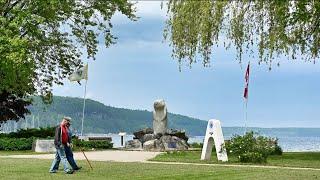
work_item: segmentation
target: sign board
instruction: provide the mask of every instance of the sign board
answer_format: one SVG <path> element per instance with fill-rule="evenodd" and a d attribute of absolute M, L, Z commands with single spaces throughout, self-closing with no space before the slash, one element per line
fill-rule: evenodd
<path fill-rule="evenodd" d="M 225 144 L 223 135 L 220 121 L 218 120 L 212 119 L 208 121 L 208 123 L 207 128 L 204 140 L 202 152 L 201 156 L 201 160 L 208 160 L 211 158 L 211 154 L 213 146 L 213 143 L 215 146 L 217 155 L 217 159 L 224 162 L 228 161 L 227 152 L 225 148 Z"/>

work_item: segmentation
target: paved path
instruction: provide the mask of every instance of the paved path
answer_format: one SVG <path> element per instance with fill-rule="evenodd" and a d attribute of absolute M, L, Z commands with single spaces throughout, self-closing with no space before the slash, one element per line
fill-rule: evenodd
<path fill-rule="evenodd" d="M 86 155 L 89 160 L 94 161 L 107 161 L 128 162 L 145 162 L 149 159 L 153 159 L 156 155 L 161 154 L 160 152 L 155 152 L 135 151 L 114 151 L 110 150 L 108 151 L 97 151 L 85 152 Z M 0 156 L 0 157 L 5 158 L 26 158 L 47 159 L 52 159 L 54 158 L 54 154 L 35 154 L 31 155 L 16 155 Z M 73 157 L 77 160 L 85 160 L 85 158 L 82 152 L 75 152 Z"/>
<path fill-rule="evenodd" d="M 85 153 L 89 160 L 94 161 L 104 161 L 127 162 L 137 162 L 155 164 L 181 165 L 205 166 L 235 167 L 242 168 L 254 168 L 277 169 L 300 170 L 307 170 L 320 171 L 320 169 L 316 168 L 311 168 L 289 167 L 273 166 L 255 165 L 251 165 L 229 164 L 210 164 L 192 163 L 170 162 L 162 162 L 146 161 L 153 158 L 162 152 L 156 152 L 134 151 L 118 151 L 110 150 L 108 151 L 97 151 L 85 152 Z M 53 159 L 55 154 L 35 154 L 33 155 L 14 155 L 0 156 L 0 158 L 26 158 L 47 159 Z M 85 158 L 81 152 L 75 152 L 74 155 L 76 160 L 85 160 Z"/>

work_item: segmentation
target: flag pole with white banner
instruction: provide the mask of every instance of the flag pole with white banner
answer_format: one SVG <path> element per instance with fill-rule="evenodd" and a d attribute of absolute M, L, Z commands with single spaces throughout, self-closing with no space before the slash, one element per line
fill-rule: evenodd
<path fill-rule="evenodd" d="M 81 131 L 81 136 L 83 136 L 83 128 L 85 113 L 86 97 L 87 85 L 87 81 L 88 81 L 86 78 L 84 90 L 84 94 L 83 101 L 84 99 L 83 106 L 82 120 Z"/>
<path fill-rule="evenodd" d="M 245 120 L 244 124 L 245 124 L 244 134 L 246 134 L 247 130 L 247 109 L 248 99 L 249 87 L 249 83 L 250 67 L 250 60 L 249 62 L 246 70 L 245 77 L 245 86 L 244 93 L 243 97 L 245 98 Z"/>
<path fill-rule="evenodd" d="M 84 89 L 83 104 L 82 118 L 81 131 L 81 136 L 83 136 L 83 129 L 85 113 L 85 109 L 86 95 L 87 88 L 88 74 L 88 62 L 85 66 L 77 70 L 69 76 L 69 80 L 72 81 L 77 81 L 80 85 L 80 81 L 83 79 L 85 79 L 85 85 Z"/>

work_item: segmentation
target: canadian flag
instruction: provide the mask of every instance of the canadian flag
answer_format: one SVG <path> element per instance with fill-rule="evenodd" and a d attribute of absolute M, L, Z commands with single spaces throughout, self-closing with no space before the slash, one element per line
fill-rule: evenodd
<path fill-rule="evenodd" d="M 248 92 L 249 88 L 248 90 L 249 85 L 249 81 L 250 67 L 250 63 L 248 63 L 248 64 L 245 75 L 245 86 L 244 93 L 244 97 L 247 101 L 248 97 Z"/>

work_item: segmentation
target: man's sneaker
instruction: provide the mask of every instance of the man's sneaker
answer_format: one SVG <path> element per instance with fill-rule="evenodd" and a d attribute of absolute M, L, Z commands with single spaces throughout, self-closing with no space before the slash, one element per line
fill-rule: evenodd
<path fill-rule="evenodd" d="M 70 170 L 66 171 L 66 174 L 73 174 L 75 172 L 73 170 Z"/>
<path fill-rule="evenodd" d="M 49 173 L 57 173 L 57 171 L 55 170 L 51 170 L 53 171 L 49 171 Z"/>
<path fill-rule="evenodd" d="M 80 167 L 79 165 L 78 167 L 74 169 L 76 171 L 82 169 L 81 165 Z"/>

